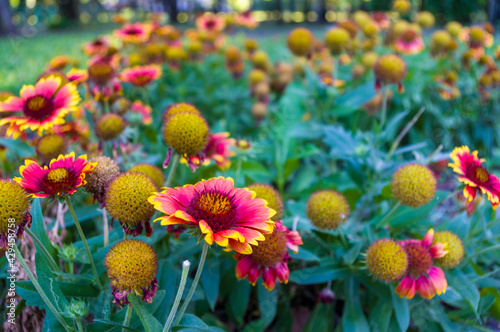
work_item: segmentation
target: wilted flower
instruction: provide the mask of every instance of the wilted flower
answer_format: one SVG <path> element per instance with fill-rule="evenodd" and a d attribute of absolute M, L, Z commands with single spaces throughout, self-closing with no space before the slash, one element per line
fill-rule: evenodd
<path fill-rule="evenodd" d="M 75 154 L 72 152 L 66 156 L 60 155 L 57 159 L 53 159 L 48 166 L 42 167 L 32 160 L 26 160 L 24 165 L 20 167 L 20 172 L 21 176 L 13 179 L 20 184 L 30 196 L 35 197 L 43 198 L 47 197 L 52 198 L 63 195 L 72 195 L 80 187 L 86 184 L 85 176 L 95 168 L 96 163 L 88 162 L 86 154 L 75 159 Z"/>
<path fill-rule="evenodd" d="M 485 159 L 478 159 L 478 151 L 471 152 L 467 146 L 463 146 L 461 147 L 456 147 L 450 155 L 453 162 L 448 165 L 453 168 L 453 171 L 459 174 L 458 180 L 466 185 L 463 191 L 464 196 L 470 202 L 476 197 L 476 193 L 479 191 L 486 195 L 493 208 L 496 209 L 500 203 L 500 181 L 495 175 L 488 172 L 482 165 Z"/>
<path fill-rule="evenodd" d="M 336 229 L 349 218 L 350 208 L 348 203 L 344 196 L 338 192 L 333 190 L 320 190 L 311 195 L 307 203 L 306 210 L 307 216 L 316 227 L 323 229 Z"/>
<path fill-rule="evenodd" d="M 49 130 L 55 125 L 60 125 L 66 122 L 64 118 L 67 114 L 76 110 L 77 106 L 80 101 L 80 97 L 74 84 L 66 84 L 61 86 L 61 79 L 52 76 L 38 81 L 35 85 L 24 85 L 20 92 L 20 97 L 11 97 L 0 103 L 0 114 L 3 112 L 14 112 L 13 114 L 0 120 L 0 125 L 9 124 L 7 131 L 7 135 L 17 138 L 24 131 L 29 128 L 30 130 L 35 131 L 40 135 L 45 131 Z"/>
<path fill-rule="evenodd" d="M 102 207 L 104 205 L 105 201 L 106 190 L 109 184 L 114 178 L 120 174 L 120 170 L 118 164 L 112 159 L 106 156 L 100 156 L 89 159 L 89 162 L 96 163 L 96 167 L 86 177 L 86 181 L 85 188 L 87 192 L 92 194 L 93 198 L 99 202 Z"/>
<path fill-rule="evenodd" d="M 19 184 L 12 180 L 8 179 L 0 179 L 0 250 L 8 250 L 8 240 L 11 236 L 15 239 L 23 239 L 24 229 L 26 226 L 30 227 L 32 219 L 30 212 L 30 203 L 27 194 Z"/>
<path fill-rule="evenodd" d="M 236 251 L 243 254 L 249 254 L 253 252 L 251 245 L 257 246 L 259 241 L 265 240 L 264 234 L 272 233 L 275 224 L 271 219 L 276 212 L 269 208 L 264 200 L 255 198 L 255 193 L 245 188 L 235 188 L 233 179 L 220 177 L 201 181 L 193 185 L 186 185 L 182 187 L 168 188 L 159 193 L 155 193 L 149 198 L 149 202 L 155 206 L 153 207 L 167 215 L 154 220 L 161 220 L 161 225 L 183 225 L 192 229 L 210 245 L 215 241 L 219 245 Z"/>
<path fill-rule="evenodd" d="M 152 247 L 143 241 L 132 239 L 119 242 L 112 247 L 105 258 L 104 264 L 107 269 L 107 273 L 111 283 L 112 293 L 114 300 L 120 307 L 129 304 L 127 296 L 130 292 L 138 296 L 147 303 L 151 303 L 156 294 L 158 288 L 156 275 L 158 268 L 158 259 L 157 255 Z"/>
<path fill-rule="evenodd" d="M 276 221 L 276 227 L 272 233 L 265 235 L 265 240 L 257 246 L 253 247 L 253 253 L 246 255 L 239 253 L 235 254 L 235 258 L 238 262 L 236 269 L 236 276 L 239 280 L 248 277 L 249 282 L 254 285 L 262 273 L 263 285 L 270 291 L 275 288 L 276 279 L 287 284 L 289 275 L 289 269 L 287 263 L 289 257 L 288 248 L 297 254 L 298 246 L 302 244 L 302 240 L 298 232 L 294 231 L 289 231 L 286 227 L 282 225 L 281 221 Z"/>
<path fill-rule="evenodd" d="M 446 292 L 447 282 L 444 273 L 442 269 L 433 265 L 434 259 L 444 257 L 448 252 L 446 249 L 447 244 L 443 243 L 437 243 L 433 244 L 434 234 L 434 230 L 431 228 L 422 240 L 408 240 L 400 242 L 403 246 L 408 258 L 408 270 L 407 274 L 398 285 L 395 291 L 402 298 L 412 299 L 417 292 L 422 297 L 428 299 Z"/>

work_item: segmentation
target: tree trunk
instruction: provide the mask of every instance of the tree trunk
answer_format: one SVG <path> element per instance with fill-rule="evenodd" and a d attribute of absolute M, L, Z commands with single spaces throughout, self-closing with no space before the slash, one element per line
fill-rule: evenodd
<path fill-rule="evenodd" d="M 62 17 L 67 20 L 70 21 L 77 21 L 79 18 L 79 9 L 78 0 L 60 0 L 59 3 L 59 11 Z"/>
<path fill-rule="evenodd" d="M 6 35 L 15 31 L 15 28 L 12 22 L 12 15 L 9 0 L 0 0 L 0 35 Z"/>
<path fill-rule="evenodd" d="M 165 8 L 168 8 L 169 18 L 170 23 L 174 23 L 177 22 L 178 9 L 177 4 L 177 0 L 164 0 L 164 4 Z"/>

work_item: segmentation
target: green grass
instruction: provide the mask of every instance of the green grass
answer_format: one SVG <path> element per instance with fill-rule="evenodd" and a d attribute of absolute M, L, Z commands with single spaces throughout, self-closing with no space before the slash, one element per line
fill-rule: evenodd
<path fill-rule="evenodd" d="M 85 42 L 89 41 L 103 33 L 103 31 L 97 30 L 77 32 L 77 31 L 54 33 L 30 37 L 29 38 L 20 36 L 4 38 L 0 38 L 0 91 L 9 91 L 17 94 L 20 88 L 25 84 L 33 84 L 41 73 L 43 73 L 47 64 L 54 56 L 61 55 L 66 55 L 76 59 L 84 67 L 87 57 L 82 53 L 81 45 Z"/>

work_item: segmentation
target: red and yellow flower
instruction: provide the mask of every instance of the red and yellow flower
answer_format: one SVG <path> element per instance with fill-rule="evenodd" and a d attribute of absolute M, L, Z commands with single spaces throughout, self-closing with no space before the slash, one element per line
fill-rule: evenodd
<path fill-rule="evenodd" d="M 448 243 L 438 243 L 432 244 L 434 239 L 434 230 L 430 229 L 421 241 L 413 239 L 400 242 L 406 252 L 408 260 L 408 267 L 407 274 L 400 282 L 394 291 L 402 298 L 412 299 L 417 292 L 422 297 L 428 299 L 446 292 L 447 282 L 444 272 L 441 268 L 434 266 L 434 259 L 444 257 L 448 252 L 446 249 Z"/>
<path fill-rule="evenodd" d="M 255 29 L 258 25 L 259 23 L 252 17 L 251 12 L 252 11 L 248 10 L 238 14 L 235 18 L 235 24 L 239 26 L 251 29 Z"/>
<path fill-rule="evenodd" d="M 125 24 L 122 28 L 114 30 L 114 36 L 124 42 L 133 43 L 144 43 L 149 39 L 151 31 L 151 27 L 147 24 L 143 24 L 138 22 L 139 23 L 133 23 Z"/>
<path fill-rule="evenodd" d="M 418 32 L 411 28 L 409 28 L 398 37 L 395 41 L 393 46 L 395 51 L 402 54 L 410 55 L 417 54 L 423 51 L 425 47 L 424 40 Z"/>
<path fill-rule="evenodd" d="M 110 43 L 108 38 L 104 37 L 99 37 L 94 40 L 90 42 L 84 44 L 83 47 L 84 53 L 89 56 L 92 56 L 98 54 L 106 53 L 110 47 Z"/>
<path fill-rule="evenodd" d="M 72 68 L 66 75 L 68 80 L 78 85 L 88 80 L 88 71 L 83 69 Z"/>
<path fill-rule="evenodd" d="M 273 233 L 265 235 L 265 240 L 256 247 L 253 248 L 253 252 L 247 256 L 240 253 L 235 253 L 235 258 L 238 262 L 236 269 L 236 278 L 243 279 L 247 277 L 249 282 L 254 286 L 258 278 L 262 273 L 263 285 L 270 291 L 275 288 L 276 278 L 282 283 L 288 283 L 289 269 L 287 263 L 289 256 L 288 248 L 297 254 L 299 247 L 297 246 L 302 245 L 302 239 L 297 231 L 289 231 L 279 220 Z"/>
<path fill-rule="evenodd" d="M 154 193 L 148 200 L 155 208 L 167 215 L 154 220 L 160 220 L 162 225 L 183 225 L 192 229 L 210 245 L 215 241 L 219 245 L 236 251 L 242 254 L 249 254 L 253 253 L 252 246 L 257 246 L 259 241 L 265 241 L 265 235 L 273 232 L 275 225 L 271 218 L 276 212 L 269 208 L 265 200 L 255 198 L 255 192 L 245 188 L 235 188 L 232 178 L 219 177 L 201 181 L 193 185 L 186 185 L 182 187 L 168 188 L 161 192 Z"/>
<path fill-rule="evenodd" d="M 45 131 L 50 131 L 54 125 L 60 125 L 65 123 L 64 117 L 69 113 L 75 111 L 80 100 L 80 97 L 74 84 L 66 84 L 61 86 L 61 79 L 57 77 L 53 76 L 41 79 L 34 85 L 24 85 L 20 92 L 20 97 L 11 97 L 0 103 L 0 114 L 3 112 L 14 112 L 13 114 L 0 120 L 0 125 L 9 124 L 7 135 L 16 138 L 24 131 L 28 129 L 35 131 L 40 135 Z"/>
<path fill-rule="evenodd" d="M 62 195 L 72 195 L 80 187 L 86 184 L 85 176 L 95 168 L 96 163 L 88 163 L 86 154 L 75 159 L 75 154 L 72 152 L 66 156 L 60 155 L 57 159 L 53 159 L 48 166 L 42 167 L 32 160 L 26 160 L 24 165 L 20 167 L 20 172 L 21 176 L 13 179 L 19 183 L 30 196 L 34 197 L 43 198 L 48 197 L 52 198 Z"/>
<path fill-rule="evenodd" d="M 235 156 L 236 154 L 230 147 L 235 145 L 235 140 L 231 138 L 228 138 L 230 134 L 227 132 L 220 133 L 214 134 L 209 134 L 209 139 L 207 144 L 204 150 L 204 154 L 205 158 L 203 164 L 206 166 L 210 164 L 212 159 L 218 167 L 222 170 L 227 170 L 231 166 L 231 162 L 228 158 Z M 199 165 L 201 162 L 200 158 L 196 156 L 189 157 L 191 160 L 191 164 Z M 187 161 L 184 157 L 181 162 L 187 163 Z"/>
<path fill-rule="evenodd" d="M 225 20 L 221 17 L 215 14 L 214 14 L 207 12 L 196 19 L 196 25 L 199 30 L 208 32 L 212 32 L 217 33 L 222 31 L 225 27 Z"/>
<path fill-rule="evenodd" d="M 131 111 L 138 114 L 142 117 L 142 123 L 146 125 L 150 125 L 152 122 L 152 118 L 151 113 L 152 115 L 152 110 L 151 106 L 143 104 L 140 100 L 136 100 L 131 106 Z"/>
<path fill-rule="evenodd" d="M 478 158 L 478 151 L 471 152 L 467 146 L 463 146 L 461 147 L 456 147 L 450 155 L 453 162 L 448 165 L 453 168 L 453 171 L 459 174 L 458 180 L 466 185 L 465 186 L 463 193 L 468 202 L 473 201 L 476 196 L 477 191 L 479 191 L 487 196 L 488 200 L 491 202 L 493 209 L 496 209 L 500 203 L 500 181 L 496 176 L 488 172 L 481 164 L 486 160 Z"/>
<path fill-rule="evenodd" d="M 122 81 L 125 82 L 130 83 L 136 86 L 144 86 L 154 81 L 158 80 L 161 76 L 161 67 L 158 65 L 150 65 L 146 66 L 138 66 L 124 69 L 120 76 Z"/>

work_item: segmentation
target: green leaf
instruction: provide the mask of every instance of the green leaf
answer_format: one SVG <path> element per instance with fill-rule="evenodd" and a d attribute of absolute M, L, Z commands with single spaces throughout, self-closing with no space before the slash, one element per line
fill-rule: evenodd
<path fill-rule="evenodd" d="M 351 273 L 350 269 L 343 267 L 337 267 L 333 265 L 328 264 L 318 266 L 295 271 L 291 274 L 289 280 L 296 283 L 304 285 L 315 284 L 327 282 L 331 280 L 341 279 L 346 277 L 350 275 Z"/>
<path fill-rule="evenodd" d="M 321 303 L 317 304 L 312 313 L 303 331 L 304 332 L 330 331 L 334 331 L 334 308 L 332 305 L 328 305 Z"/>
<path fill-rule="evenodd" d="M 138 315 L 143 325 L 145 332 L 153 332 L 162 331 L 163 327 L 143 305 L 135 294 L 129 293 L 128 295 L 128 299 L 137 315 Z"/>
<path fill-rule="evenodd" d="M 204 292 L 211 309 L 214 310 L 218 295 L 219 291 L 220 279 L 220 266 L 219 257 L 215 256 L 206 261 L 204 270 L 201 276 L 201 283 L 203 287 Z"/>
<path fill-rule="evenodd" d="M 408 300 L 399 297 L 393 289 L 391 292 L 393 306 L 395 311 L 396 319 L 401 330 L 405 332 L 408 328 L 410 323 L 410 313 L 409 309 Z"/>
<path fill-rule="evenodd" d="M 278 294 L 276 288 L 270 291 L 265 288 L 261 283 L 257 287 L 257 295 L 259 304 L 259 308 L 262 320 L 264 322 L 267 324 L 264 328 L 268 325 L 271 324 L 275 317 L 277 312 Z"/>
<path fill-rule="evenodd" d="M 247 308 L 250 296 L 251 289 L 251 285 L 245 280 L 241 280 L 236 282 L 234 286 L 232 291 L 229 296 L 229 306 L 230 312 L 237 323 L 241 325 L 244 321 L 243 318 Z"/>
<path fill-rule="evenodd" d="M 9 152 L 14 152 L 17 156 L 22 157 L 29 157 L 34 156 L 35 152 L 35 149 L 31 146 L 25 142 L 20 139 L 18 139 L 2 138 L 4 137 L 0 138 L 0 145 L 7 147 Z"/>
<path fill-rule="evenodd" d="M 369 313 L 369 319 L 371 331 L 383 332 L 388 331 L 392 315 L 390 313 L 392 309 L 392 303 L 385 298 L 379 298 L 372 309 Z"/>
<path fill-rule="evenodd" d="M 41 206 L 40 202 L 40 198 L 34 198 L 32 202 L 31 214 L 32 216 L 32 224 L 30 228 L 31 230 L 41 242 L 46 249 L 56 262 L 59 260 L 57 250 L 51 243 L 49 239 L 45 228 Z"/>
<path fill-rule="evenodd" d="M 475 285 L 471 283 L 467 276 L 461 271 L 458 269 L 454 269 L 447 271 L 447 277 L 448 285 L 453 288 L 468 302 L 472 309 L 476 312 L 478 308 L 480 297 L 479 291 Z"/>
<path fill-rule="evenodd" d="M 194 315 L 190 314 L 185 314 L 178 325 L 172 328 L 172 331 L 196 331 L 217 332 L 221 332 L 225 331 L 219 328 L 209 326 L 205 323 L 199 318 Z"/>
<path fill-rule="evenodd" d="M 382 197 L 386 199 L 393 199 L 392 188 L 390 183 L 383 187 L 383 188 L 381 192 Z"/>
<path fill-rule="evenodd" d="M 370 330 L 369 325 L 363 313 L 363 311 L 358 295 L 358 283 L 351 277 L 346 280 L 346 294 L 344 307 L 344 311 L 342 317 L 342 326 L 344 331 L 355 332 L 362 332 Z"/>

